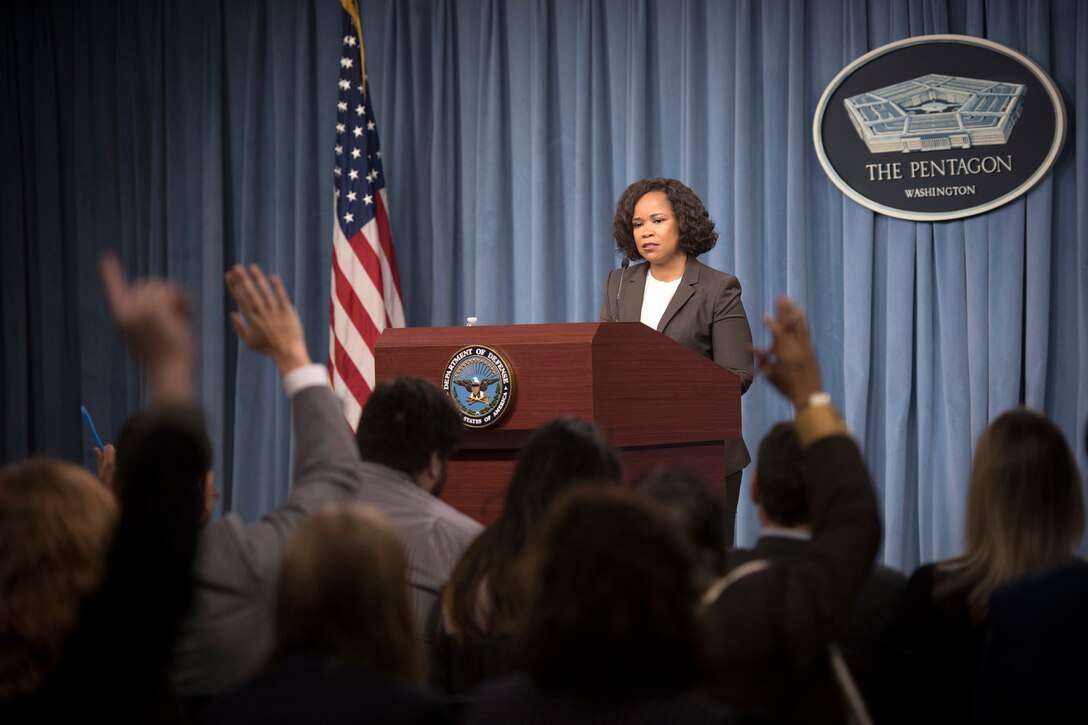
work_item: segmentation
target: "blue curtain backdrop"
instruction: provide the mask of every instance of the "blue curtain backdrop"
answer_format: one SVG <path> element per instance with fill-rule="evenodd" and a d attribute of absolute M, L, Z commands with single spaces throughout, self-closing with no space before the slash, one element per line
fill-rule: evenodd
<path fill-rule="evenodd" d="M 722 234 L 706 262 L 739 275 L 757 344 L 768 340 L 759 319 L 780 292 L 790 293 L 809 311 L 828 388 L 864 447 L 884 506 L 886 562 L 905 568 L 955 552 L 961 544 L 966 483 L 973 443 L 989 419 L 1020 402 L 1045 411 L 1065 430 L 1084 471 L 1088 381 L 1088 4 L 1070 0 L 869 0 L 669 2 L 647 0 L 363 0 L 363 29 L 409 325 L 446 325 L 476 314 L 483 324 L 595 320 L 605 274 L 617 261 L 608 235 L 615 198 L 630 181 L 653 174 L 683 178 L 704 199 Z M 133 2 L 21 3 L 0 8 L 0 101 L 3 111 L 2 178 L 3 460 L 38 452 L 87 460 L 88 436 L 80 427 L 78 404 L 83 400 L 109 435 L 140 402 L 140 386 L 110 330 L 92 265 L 99 249 L 119 248 L 131 273 L 167 273 L 190 287 L 198 300 L 203 392 L 228 505 L 251 519 L 281 500 L 288 487 L 290 416 L 271 364 L 237 347 L 228 328 L 221 273 L 234 260 L 256 261 L 282 274 L 299 307 L 315 357 L 326 351 L 335 81 L 340 48 L 339 6 L 336 0 Z M 811 145 L 811 117 L 824 86 L 852 59 L 893 40 L 931 33 L 959 33 L 991 39 L 1028 54 L 1053 76 L 1066 100 L 1070 131 L 1055 170 L 1030 194 L 992 213 L 963 221 L 923 224 L 880 217 L 846 199 L 822 173 Z M 751 444 L 790 410 L 764 381 L 744 396 L 744 434 Z M 754 540 L 759 524 L 747 505 L 738 522 L 741 542 Z"/>

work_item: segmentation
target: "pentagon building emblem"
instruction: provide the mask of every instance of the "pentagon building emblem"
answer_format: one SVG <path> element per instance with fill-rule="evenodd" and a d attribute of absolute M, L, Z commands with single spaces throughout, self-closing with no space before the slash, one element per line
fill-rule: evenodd
<path fill-rule="evenodd" d="M 1026 85 L 930 74 L 847 98 L 844 102 L 851 121 L 868 148 L 872 153 L 931 151 L 987 145 L 1004 145 L 1022 112 Z"/>
<path fill-rule="evenodd" d="M 1047 175 L 1061 154 L 1067 125 L 1062 95 L 1053 81 L 1031 57 L 986 39 L 957 35 L 931 35 L 903 39 L 878 48 L 854 60 L 829 83 L 818 104 L 813 123 L 813 138 L 817 157 L 830 180 L 850 199 L 876 212 L 901 219 L 930 222 L 957 219 L 991 211 L 1024 195 Z"/>
<path fill-rule="evenodd" d="M 442 388 L 453 400 L 461 415 L 463 424 L 467 428 L 484 428 L 497 424 L 508 411 L 513 401 L 514 380 L 507 361 L 496 351 L 487 347 L 474 345 L 459 350 L 449 361 L 443 374 Z"/>

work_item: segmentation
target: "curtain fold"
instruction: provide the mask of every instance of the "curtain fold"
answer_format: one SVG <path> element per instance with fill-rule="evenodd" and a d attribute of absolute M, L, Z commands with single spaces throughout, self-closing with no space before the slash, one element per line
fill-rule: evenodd
<path fill-rule="evenodd" d="M 808 311 L 827 388 L 843 410 L 872 468 L 885 520 L 884 560 L 905 569 L 955 552 L 961 544 L 967 478 L 974 441 L 988 421 L 1017 403 L 1040 408 L 1065 431 L 1084 471 L 1088 380 L 1088 5 L 1071 0 L 683 0 L 363 0 L 361 12 L 370 87 L 383 144 L 391 217 L 410 325 L 458 325 L 473 314 L 484 324 L 596 320 L 605 274 L 618 263 L 610 233 L 615 200 L 629 182 L 650 175 L 678 176 L 701 196 L 719 226 L 720 240 L 704 261 L 739 276 L 756 344 L 767 344 L 761 318 L 781 292 L 794 296 Z M 193 292 L 202 347 L 200 388 L 208 413 L 225 505 L 253 519 L 286 495 L 291 462 L 289 410 L 271 363 L 238 346 L 227 323 L 222 272 L 235 261 L 254 261 L 281 275 L 297 302 L 313 356 L 326 356 L 336 67 L 340 56 L 339 4 L 331 0 L 70 1 L 40 4 L 26 0 L 1 7 L 0 227 L 3 237 L 0 298 L 4 461 L 38 452 L 91 462 L 77 407 L 84 402 L 109 436 L 141 402 L 141 385 L 111 332 L 94 268 L 101 249 L 119 249 L 130 274 L 170 274 Z M 1068 106 L 1067 143 L 1052 173 L 1027 195 L 987 215 L 953 222 L 915 223 L 879 216 L 845 198 L 824 175 L 813 151 L 811 121 L 822 91 L 843 66 L 877 46 L 914 35 L 952 32 L 992 39 L 1029 55 L 1054 77 Z M 743 398 L 744 434 L 751 448 L 790 408 L 761 380 Z M 745 485 L 738 540 L 749 543 L 759 530 Z M 669 371 L 646 371 L 650 382 Z"/>

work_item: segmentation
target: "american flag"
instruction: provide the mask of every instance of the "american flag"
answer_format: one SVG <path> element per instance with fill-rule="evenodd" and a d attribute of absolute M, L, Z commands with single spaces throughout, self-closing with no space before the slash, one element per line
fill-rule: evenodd
<path fill-rule="evenodd" d="M 343 412 L 354 430 L 362 407 L 374 385 L 374 348 L 380 332 L 389 326 L 405 326 L 399 275 L 389 229 L 384 175 L 376 128 L 366 78 L 357 0 L 341 0 L 343 33 L 337 111 L 334 178 L 335 212 L 331 278 L 329 371 L 330 383 L 343 402 Z"/>

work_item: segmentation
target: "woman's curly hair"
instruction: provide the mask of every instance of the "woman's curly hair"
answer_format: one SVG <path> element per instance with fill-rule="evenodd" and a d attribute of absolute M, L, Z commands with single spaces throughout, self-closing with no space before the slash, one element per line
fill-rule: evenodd
<path fill-rule="evenodd" d="M 679 247 L 691 257 L 695 257 L 712 249 L 716 244 L 718 236 L 714 223 L 702 202 L 690 188 L 676 179 L 658 178 L 647 178 L 632 183 L 621 195 L 617 203 L 613 224 L 612 235 L 619 253 L 633 261 L 641 258 L 634 240 L 632 220 L 636 203 L 647 193 L 657 191 L 665 193 L 674 212 L 679 228 Z"/>

